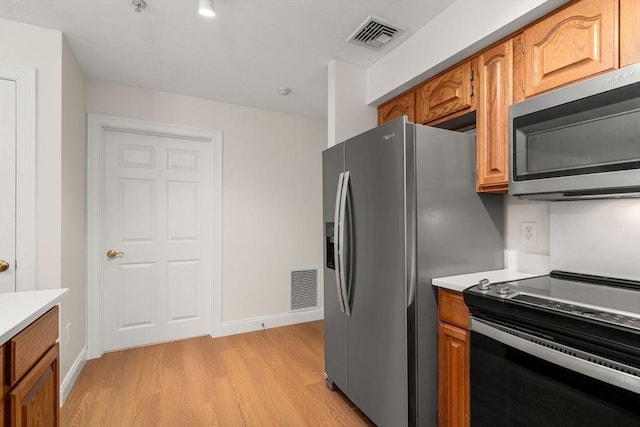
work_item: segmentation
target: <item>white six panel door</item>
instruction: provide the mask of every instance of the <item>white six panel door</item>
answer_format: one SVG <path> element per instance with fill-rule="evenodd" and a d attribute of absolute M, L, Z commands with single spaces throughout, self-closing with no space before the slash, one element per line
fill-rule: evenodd
<path fill-rule="evenodd" d="M 105 351 L 210 334 L 212 321 L 213 241 L 212 149 L 209 143 L 184 139 L 115 130 L 104 130 L 104 169 L 103 238 L 105 255 L 103 265 L 104 313 L 103 334 Z M 111 249 L 123 253 L 109 259 L 105 253 Z"/>
<path fill-rule="evenodd" d="M 2 190 L 2 197 L 0 201 L 0 263 L 6 263 L 1 269 L 7 269 L 0 273 L 0 292 L 16 292 L 16 276 L 15 272 L 16 252 L 16 203 L 16 85 L 15 81 L 0 79 L 0 183 Z"/>

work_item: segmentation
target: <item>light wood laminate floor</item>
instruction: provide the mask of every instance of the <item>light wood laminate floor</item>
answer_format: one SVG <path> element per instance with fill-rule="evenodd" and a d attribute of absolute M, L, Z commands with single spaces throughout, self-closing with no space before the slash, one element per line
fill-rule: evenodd
<path fill-rule="evenodd" d="M 322 321 L 308 323 L 219 338 L 203 337 L 109 353 L 100 358 L 88 361 L 62 409 L 62 426 L 107 426 L 111 427 L 176 426 L 368 426 L 373 425 L 341 393 L 329 391 L 324 384 L 323 363 L 323 332 Z"/>

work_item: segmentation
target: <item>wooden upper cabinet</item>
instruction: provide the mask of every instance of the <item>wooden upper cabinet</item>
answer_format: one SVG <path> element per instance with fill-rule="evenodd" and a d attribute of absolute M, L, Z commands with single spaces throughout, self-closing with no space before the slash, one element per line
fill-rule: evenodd
<path fill-rule="evenodd" d="M 526 29 L 524 33 L 525 92 L 527 97 L 618 67 L 618 0 L 582 0 L 567 7 Z"/>
<path fill-rule="evenodd" d="M 409 122 L 415 123 L 415 96 L 414 92 L 410 92 L 400 97 L 380 106 L 378 110 L 378 124 L 381 125 L 403 115 L 407 115 Z"/>
<path fill-rule="evenodd" d="M 424 84 L 416 89 L 416 122 L 424 124 L 433 124 L 441 119 L 447 118 L 455 113 L 468 110 L 471 111 L 472 103 L 472 72 L 471 61 L 468 61 L 434 78 L 429 80 Z"/>
<path fill-rule="evenodd" d="M 513 69 L 513 40 L 509 40 L 485 51 L 479 56 L 479 88 L 476 120 L 477 132 L 477 190 L 485 192 L 506 192 L 508 183 L 508 108 L 513 99 L 514 74 Z"/>
<path fill-rule="evenodd" d="M 635 63 L 640 62 L 640 1 L 636 0 L 620 0 L 620 65 L 621 67 Z"/>

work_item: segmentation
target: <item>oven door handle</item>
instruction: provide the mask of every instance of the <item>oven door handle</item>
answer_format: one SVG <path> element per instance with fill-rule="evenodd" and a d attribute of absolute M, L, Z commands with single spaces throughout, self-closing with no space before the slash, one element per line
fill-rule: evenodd
<path fill-rule="evenodd" d="M 618 387 L 640 394 L 640 369 L 598 356 L 557 343 L 553 341 L 487 321 L 471 317 L 470 322 L 470 330 L 495 340 L 503 344 L 565 368 Z M 594 360 L 600 363 L 595 363 L 589 360 Z"/>

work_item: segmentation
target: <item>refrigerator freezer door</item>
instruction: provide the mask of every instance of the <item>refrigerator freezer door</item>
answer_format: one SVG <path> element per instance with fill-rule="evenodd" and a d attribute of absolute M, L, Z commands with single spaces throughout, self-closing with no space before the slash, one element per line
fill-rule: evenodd
<path fill-rule="evenodd" d="M 345 169 L 350 173 L 352 229 L 351 233 L 353 240 L 351 250 L 353 268 L 350 295 L 351 317 L 347 317 L 347 395 L 372 421 L 381 426 L 402 426 L 408 423 L 407 322 L 405 211 L 405 122 L 398 120 L 348 140 L 345 144 Z"/>
<path fill-rule="evenodd" d="M 328 246 L 332 239 L 325 238 L 324 263 L 324 324 L 325 352 L 325 371 L 328 382 L 346 392 L 347 388 L 346 317 L 342 311 L 338 289 L 339 284 L 336 278 L 337 258 L 329 262 Z M 344 171 L 344 144 L 339 144 L 323 152 L 323 219 L 324 229 L 335 230 L 336 198 L 336 193 L 339 183 L 339 177 Z M 337 245 L 337 241 L 333 238 L 333 245 Z M 334 269 L 329 268 L 333 264 Z"/>

